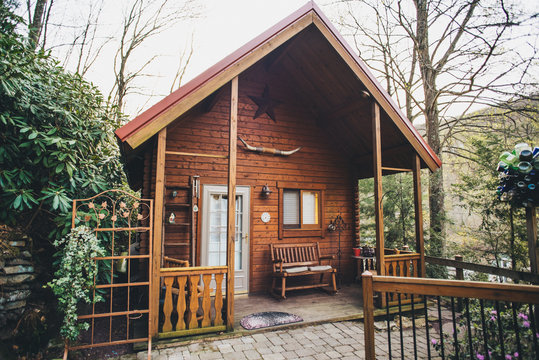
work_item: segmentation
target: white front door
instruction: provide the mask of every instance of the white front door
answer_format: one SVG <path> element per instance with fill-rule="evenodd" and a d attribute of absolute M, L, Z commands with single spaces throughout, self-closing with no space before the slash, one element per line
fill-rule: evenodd
<path fill-rule="evenodd" d="M 227 186 L 219 185 L 204 185 L 203 192 L 203 205 L 201 255 L 201 266 L 222 266 L 226 265 L 227 245 Z M 234 285 L 236 293 L 248 291 L 249 269 L 248 270 L 249 260 L 248 240 L 249 228 L 249 201 L 250 191 L 249 187 L 243 186 L 237 186 L 236 191 L 235 250 L 235 278 Z"/>

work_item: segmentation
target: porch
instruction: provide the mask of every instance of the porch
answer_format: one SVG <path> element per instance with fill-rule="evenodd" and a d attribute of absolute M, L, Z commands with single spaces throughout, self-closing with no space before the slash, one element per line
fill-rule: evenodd
<path fill-rule="evenodd" d="M 315 289 L 299 291 L 290 291 L 287 296 L 287 300 L 278 300 L 268 294 L 242 295 L 235 295 L 235 306 L 236 314 L 234 326 L 235 331 L 242 331 L 244 330 L 239 321 L 244 317 L 251 314 L 266 311 L 274 311 L 290 313 L 301 317 L 304 321 L 299 323 L 302 326 L 337 321 L 363 319 L 363 308 L 362 291 L 359 284 L 348 284 L 342 286 L 337 294 L 332 296 Z"/>

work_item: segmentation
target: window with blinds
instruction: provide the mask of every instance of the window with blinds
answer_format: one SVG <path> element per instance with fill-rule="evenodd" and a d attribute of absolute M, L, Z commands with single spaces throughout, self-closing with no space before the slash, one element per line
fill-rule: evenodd
<path fill-rule="evenodd" d="M 287 228 L 300 228 L 300 220 L 299 216 L 300 210 L 300 190 L 283 190 L 283 225 Z"/>
<path fill-rule="evenodd" d="M 320 192 L 318 191 L 307 190 L 285 189 L 283 192 L 283 226 L 287 229 L 313 229 L 320 228 Z"/>

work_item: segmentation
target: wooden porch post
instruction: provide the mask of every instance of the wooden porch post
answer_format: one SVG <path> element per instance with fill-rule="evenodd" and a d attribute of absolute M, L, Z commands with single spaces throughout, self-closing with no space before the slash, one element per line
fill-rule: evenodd
<path fill-rule="evenodd" d="M 159 306 L 160 273 L 162 253 L 164 195 L 165 161 L 166 137 L 166 128 L 164 128 L 158 133 L 157 142 L 156 177 L 155 188 L 155 194 L 153 227 L 153 241 L 151 265 L 152 267 L 151 275 L 152 279 L 151 288 L 150 318 L 151 327 L 150 336 L 156 336 L 158 332 Z"/>
<path fill-rule="evenodd" d="M 530 264 L 531 272 L 535 274 L 539 274 L 539 248 L 537 243 L 538 239 L 537 230 L 537 222 L 536 207 L 526 207 L 527 233 L 528 244 L 530 260 Z"/>
<path fill-rule="evenodd" d="M 227 310 L 226 325 L 228 331 L 232 331 L 234 323 L 234 272 L 235 266 L 234 262 L 235 246 L 235 222 L 236 214 L 235 210 L 236 186 L 236 162 L 237 142 L 238 98 L 238 77 L 236 76 L 231 82 L 231 91 L 229 133 L 228 176 L 228 198 L 227 203 L 228 207 L 227 224 L 227 261 L 226 292 Z"/>
<path fill-rule="evenodd" d="M 413 172 L 414 194 L 415 223 L 416 246 L 416 250 L 420 255 L 420 268 L 418 274 L 422 277 L 426 277 L 426 271 L 425 260 L 424 247 L 423 224 L 422 204 L 421 181 L 421 175 L 420 171 L 421 169 L 420 158 L 416 153 L 413 160 L 413 166 L 412 168 Z"/>
<path fill-rule="evenodd" d="M 373 155 L 374 192 L 375 221 L 376 235 L 376 242 L 377 254 L 376 252 L 377 269 L 378 275 L 385 275 L 384 242 L 384 234 L 383 213 L 382 198 L 383 194 L 382 190 L 382 170 L 381 147 L 380 107 L 374 100 L 372 107 L 372 123 Z"/>
<path fill-rule="evenodd" d="M 375 349 L 375 338 L 374 323 L 373 280 L 373 276 L 371 272 L 367 271 L 361 274 L 363 295 L 364 315 L 364 338 L 365 358 L 368 360 L 376 360 Z"/>

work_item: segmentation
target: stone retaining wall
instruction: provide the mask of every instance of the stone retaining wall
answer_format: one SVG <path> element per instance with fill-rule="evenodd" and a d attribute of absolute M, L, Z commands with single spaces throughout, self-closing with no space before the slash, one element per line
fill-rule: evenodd
<path fill-rule="evenodd" d="M 35 278 L 35 273 L 31 254 L 28 249 L 30 239 L 25 235 L 16 235 L 7 228 L 2 226 L 2 235 L 10 235 L 0 238 L 2 245 L 0 256 L 0 339 L 4 340 L 10 337 L 20 318 L 24 312 L 27 304 L 27 300 L 31 294 L 32 283 Z"/>

